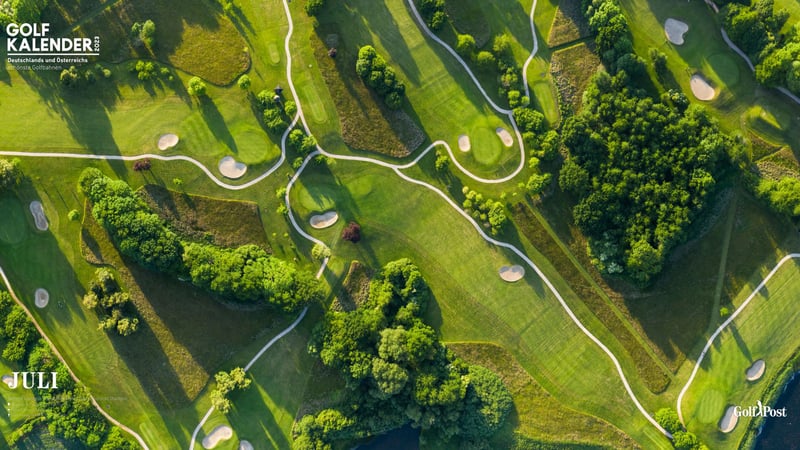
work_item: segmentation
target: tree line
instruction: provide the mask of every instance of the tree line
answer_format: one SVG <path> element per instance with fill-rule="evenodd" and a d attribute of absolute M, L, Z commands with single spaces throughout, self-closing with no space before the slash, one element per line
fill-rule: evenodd
<path fill-rule="evenodd" d="M 334 445 L 379 434 L 408 424 L 434 434 L 459 448 L 470 445 L 488 445 L 487 440 L 504 422 L 513 404 L 511 394 L 496 374 L 482 367 L 468 365 L 440 343 L 433 328 L 423 322 L 421 317 L 432 295 L 418 268 L 406 258 L 387 264 L 371 283 L 368 298 L 364 304 L 350 312 L 328 311 L 324 322 L 315 329 L 309 349 L 327 366 L 336 369 L 346 381 L 345 396 L 339 404 L 302 417 L 295 425 L 293 449 L 330 449 Z"/>
<path fill-rule="evenodd" d="M 320 300 L 323 294 L 319 283 L 310 272 L 300 270 L 294 265 L 269 255 L 260 247 L 248 245 L 237 248 L 224 248 L 205 243 L 184 241 L 161 221 L 125 181 L 110 179 L 97 169 L 89 168 L 81 174 L 78 185 L 79 189 L 92 202 L 92 215 L 106 230 L 114 243 L 122 254 L 144 267 L 161 272 L 181 276 L 189 276 L 193 284 L 223 297 L 238 301 L 267 303 L 286 312 L 293 312 L 308 303 Z"/>
<path fill-rule="evenodd" d="M 749 4 L 740 2 L 729 2 L 722 8 L 723 25 L 731 40 L 746 53 L 755 64 L 755 74 L 758 81 L 767 86 L 785 86 L 792 92 L 800 94 L 800 24 L 793 24 L 786 32 L 782 32 L 790 16 L 788 11 L 784 8 L 776 10 L 774 6 L 774 0 L 751 0 Z"/>

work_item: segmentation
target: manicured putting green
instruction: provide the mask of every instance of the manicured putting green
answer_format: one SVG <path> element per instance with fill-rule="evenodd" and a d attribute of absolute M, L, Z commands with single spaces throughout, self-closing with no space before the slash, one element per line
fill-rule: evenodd
<path fill-rule="evenodd" d="M 472 153 L 476 161 L 485 165 L 492 165 L 498 162 L 502 154 L 503 146 L 494 129 L 486 127 L 477 127 L 470 131 L 470 136 L 472 147 Z"/>
<path fill-rule="evenodd" d="M 322 104 L 322 102 L 315 88 L 309 84 L 300 88 L 306 98 L 305 105 L 309 106 L 311 110 L 312 116 L 315 122 L 319 123 L 323 123 L 328 120 L 328 116 Z"/>
<path fill-rule="evenodd" d="M 272 157 L 278 157 L 278 152 L 277 147 L 270 140 L 265 132 L 249 124 L 240 128 L 239 126 L 234 132 L 238 154 L 235 155 L 236 159 L 246 164 L 251 165 L 259 164 L 264 162 Z"/>
<path fill-rule="evenodd" d="M 25 210 L 22 204 L 16 197 L 5 195 L 0 198 L 0 211 L 3 211 L 0 215 L 0 243 L 11 245 L 17 244 L 23 241 L 28 235 L 28 226 L 25 219 Z"/>
<path fill-rule="evenodd" d="M 730 55 L 721 53 L 717 53 L 708 57 L 708 62 L 714 72 L 720 80 L 730 88 L 735 86 L 738 84 L 740 77 L 739 66 Z"/>
<path fill-rule="evenodd" d="M 695 417 L 702 423 L 707 424 L 716 423 L 721 417 L 725 409 L 725 399 L 723 394 L 721 391 L 714 389 L 707 389 L 699 398 L 695 411 Z"/>
<path fill-rule="evenodd" d="M 273 65 L 277 65 L 280 61 L 280 54 L 278 46 L 275 42 L 270 42 L 267 47 L 268 51 L 269 58 Z"/>

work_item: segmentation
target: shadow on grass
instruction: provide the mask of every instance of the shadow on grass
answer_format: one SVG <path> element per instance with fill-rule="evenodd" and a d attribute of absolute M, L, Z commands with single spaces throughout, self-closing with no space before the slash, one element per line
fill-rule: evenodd
<path fill-rule="evenodd" d="M 213 100 L 206 96 L 199 98 L 199 106 L 204 120 L 209 129 L 217 140 L 224 142 L 233 153 L 238 153 L 238 149 L 234 139 L 228 128 L 222 115 Z"/>

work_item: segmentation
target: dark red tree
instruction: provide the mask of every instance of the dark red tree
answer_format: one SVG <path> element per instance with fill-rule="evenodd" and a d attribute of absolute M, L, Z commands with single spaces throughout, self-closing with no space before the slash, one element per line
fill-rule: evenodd
<path fill-rule="evenodd" d="M 149 159 L 142 159 L 144 160 L 136 161 L 133 166 L 133 170 L 138 172 L 139 171 L 150 170 L 151 166 L 151 163 Z"/>
<path fill-rule="evenodd" d="M 360 225 L 355 222 L 351 221 L 342 231 L 342 239 L 355 243 L 359 242 L 361 238 L 360 229 Z"/>

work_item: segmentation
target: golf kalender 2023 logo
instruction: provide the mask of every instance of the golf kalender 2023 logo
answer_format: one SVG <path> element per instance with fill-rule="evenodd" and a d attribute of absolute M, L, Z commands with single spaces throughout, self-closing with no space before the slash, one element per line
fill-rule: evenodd
<path fill-rule="evenodd" d="M 88 57 L 100 55 L 100 38 L 96 36 L 92 38 L 82 37 L 50 37 L 50 23 L 21 23 L 23 24 L 11 23 L 5 27 L 6 39 L 6 49 L 9 63 L 17 70 L 61 70 L 68 66 L 90 63 Z"/>

